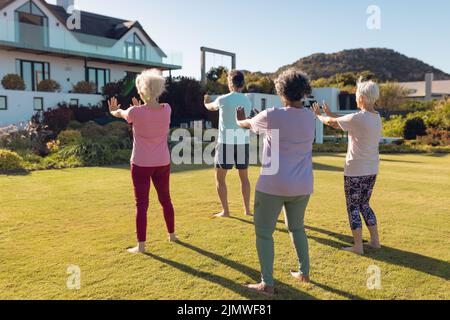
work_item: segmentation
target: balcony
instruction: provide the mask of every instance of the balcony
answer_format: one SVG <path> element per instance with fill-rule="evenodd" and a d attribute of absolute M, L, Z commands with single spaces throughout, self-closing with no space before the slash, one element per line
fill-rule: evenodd
<path fill-rule="evenodd" d="M 9 50 L 51 55 L 67 58 L 80 58 L 93 61 L 120 64 L 134 66 L 140 66 L 148 68 L 154 67 L 163 70 L 176 70 L 181 69 L 182 61 L 182 55 L 179 53 L 173 53 L 167 54 L 163 52 L 155 46 L 146 46 L 145 55 L 141 55 L 138 59 L 127 58 L 124 41 L 110 38 L 94 36 L 67 30 L 63 25 L 56 25 L 48 27 L 37 26 L 25 23 L 20 23 L 13 20 L 0 17 L 0 48 L 4 48 Z"/>

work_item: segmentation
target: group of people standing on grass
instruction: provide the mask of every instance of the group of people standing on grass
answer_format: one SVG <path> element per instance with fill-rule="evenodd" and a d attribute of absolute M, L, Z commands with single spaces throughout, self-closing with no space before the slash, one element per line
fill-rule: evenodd
<path fill-rule="evenodd" d="M 274 258 L 274 245 L 273 236 L 280 213 L 284 209 L 285 221 L 298 257 L 299 269 L 290 271 L 293 277 L 304 283 L 310 282 L 310 268 L 308 240 L 305 230 L 304 220 L 307 206 L 314 189 L 313 166 L 313 145 L 315 138 L 316 118 L 326 125 L 349 132 L 349 144 L 345 167 L 344 181 L 348 215 L 354 238 L 354 246 L 342 249 L 358 254 L 364 254 L 361 214 L 370 232 L 371 240 L 367 245 L 373 248 L 381 248 L 378 235 L 376 214 L 369 205 L 379 168 L 379 143 L 381 136 L 381 118 L 375 108 L 379 95 L 379 86 L 371 81 L 360 81 L 357 86 L 356 98 L 360 112 L 341 117 L 332 113 L 325 102 L 322 107 L 316 103 L 310 108 L 304 107 L 303 101 L 313 91 L 306 75 L 292 68 L 282 73 L 276 81 L 276 90 L 283 105 L 258 113 L 246 95 L 242 93 L 245 86 L 245 75 L 236 69 L 230 72 L 228 78 L 230 93 L 213 100 L 205 95 L 205 106 L 208 110 L 220 112 L 219 131 L 215 157 L 215 166 L 217 190 L 223 211 L 213 216 L 217 218 L 230 217 L 226 179 L 228 172 L 234 168 L 238 169 L 241 185 L 245 215 L 251 216 L 250 200 L 251 188 L 248 176 L 250 132 L 264 136 L 264 145 L 261 174 L 257 183 L 253 210 L 256 239 L 256 247 L 261 267 L 262 279 L 261 283 L 245 285 L 250 290 L 269 295 L 275 294 L 273 274 Z M 170 155 L 167 140 L 170 124 L 171 106 L 158 100 L 163 92 L 165 80 L 157 70 L 148 70 L 137 77 L 136 84 L 142 103 L 135 99 L 129 109 L 123 111 L 114 98 L 109 101 L 109 107 L 112 115 L 124 119 L 133 126 L 134 140 L 131 168 L 137 208 L 136 222 L 138 246 L 128 250 L 132 253 L 144 253 L 145 249 L 150 180 L 153 182 L 163 209 L 170 241 L 177 241 L 174 225 L 174 211 L 170 195 Z M 268 173 L 267 168 L 271 167 L 273 161 L 277 161 L 277 171 Z"/>

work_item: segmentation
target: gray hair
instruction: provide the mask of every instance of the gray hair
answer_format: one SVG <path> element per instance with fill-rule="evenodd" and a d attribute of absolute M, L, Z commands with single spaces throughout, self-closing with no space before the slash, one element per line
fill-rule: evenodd
<path fill-rule="evenodd" d="M 380 89 L 378 85 L 374 82 L 370 80 L 368 81 L 363 81 L 361 77 L 357 84 L 357 91 L 356 93 L 357 97 L 360 96 L 364 97 L 364 100 L 367 104 L 372 106 L 376 104 L 376 103 L 380 97 Z"/>
<path fill-rule="evenodd" d="M 138 91 L 143 97 L 142 97 L 146 102 L 152 99 L 157 100 L 162 94 L 165 90 L 165 78 L 161 75 L 161 71 L 156 69 L 151 69 L 143 72 L 136 78 L 136 87 Z"/>
<path fill-rule="evenodd" d="M 294 68 L 292 68 L 283 72 L 278 78 L 275 82 L 276 91 L 278 95 L 290 101 L 300 101 L 307 95 L 311 94 L 312 90 L 310 84 L 309 79 L 306 74 Z"/>

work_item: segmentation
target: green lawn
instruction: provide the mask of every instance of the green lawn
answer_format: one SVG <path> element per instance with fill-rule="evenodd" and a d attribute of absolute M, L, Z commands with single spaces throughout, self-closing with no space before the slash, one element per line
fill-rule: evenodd
<path fill-rule="evenodd" d="M 251 218 L 243 218 L 237 176 L 234 171 L 229 178 L 231 207 L 235 218 L 227 220 L 210 220 L 210 215 L 219 210 L 212 170 L 208 168 L 193 170 L 176 169 L 172 177 L 172 190 L 177 219 L 178 233 L 183 242 L 175 245 L 167 243 L 162 213 L 153 191 L 149 222 L 149 256 L 131 256 L 125 249 L 134 244 L 134 208 L 129 169 L 123 168 L 87 168 L 37 172 L 22 176 L 0 176 L 0 299 L 260 299 L 242 288 L 240 284 L 260 279 Z M 379 217 L 384 250 L 368 252 L 364 258 L 341 251 L 340 247 L 351 243 L 343 195 L 343 155 L 318 155 L 314 157 L 315 166 L 316 190 L 307 212 L 307 223 L 310 242 L 313 284 L 304 287 L 290 278 L 288 270 L 296 267 L 295 256 L 282 220 L 275 235 L 276 247 L 275 275 L 279 294 L 275 299 L 450 299 L 450 156 L 414 155 L 383 155 L 382 169 L 373 200 L 373 206 Z M 78 265 L 81 269 L 81 290 L 73 291 L 66 288 L 68 265 Z M 382 273 L 382 290 L 367 290 L 367 268 L 372 265 L 378 266 Z M 251 181 L 255 184 L 259 171 L 256 167 L 251 169 Z"/>

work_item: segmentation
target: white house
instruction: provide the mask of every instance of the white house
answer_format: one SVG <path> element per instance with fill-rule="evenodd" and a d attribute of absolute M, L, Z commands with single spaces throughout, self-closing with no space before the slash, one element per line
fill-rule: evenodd
<path fill-rule="evenodd" d="M 308 105 L 315 100 L 321 104 L 324 100 L 330 107 L 331 111 L 337 114 L 344 115 L 353 112 L 357 109 L 355 96 L 350 94 L 345 93 L 336 88 L 313 88 L 312 94 L 306 103 Z M 261 111 L 273 107 L 278 107 L 282 106 L 280 98 L 276 95 L 255 93 L 246 94 L 252 102 L 254 107 Z M 324 140 L 324 127 L 322 123 L 317 120 L 316 127 L 316 143 L 322 144 Z"/>
<path fill-rule="evenodd" d="M 18 91 L 6 90 L 0 86 L 0 126 L 28 121 L 35 112 L 55 107 L 60 102 L 83 105 L 97 105 L 101 100 L 101 89 L 106 83 L 122 79 L 127 74 L 135 74 L 149 68 L 157 68 L 163 71 L 181 69 L 181 66 L 167 63 L 168 57 L 164 52 L 151 38 L 137 21 L 129 21 L 82 11 L 73 11 L 74 0 L 58 0 L 56 5 L 50 4 L 43 0 L 0 0 L 0 80 L 7 74 L 18 74 L 24 79 L 27 91 Z M 81 81 L 89 81 L 96 84 L 98 94 L 77 94 L 71 93 L 73 85 Z M 61 93 L 45 93 L 36 91 L 38 83 L 46 79 L 56 80 L 61 86 Z"/>
<path fill-rule="evenodd" d="M 434 80 L 434 76 L 433 73 L 427 73 L 424 81 L 414 82 L 403 82 L 398 84 L 408 90 L 408 98 L 419 100 L 423 100 L 428 101 L 434 99 L 442 99 L 446 97 L 450 97 L 450 80 Z"/>

